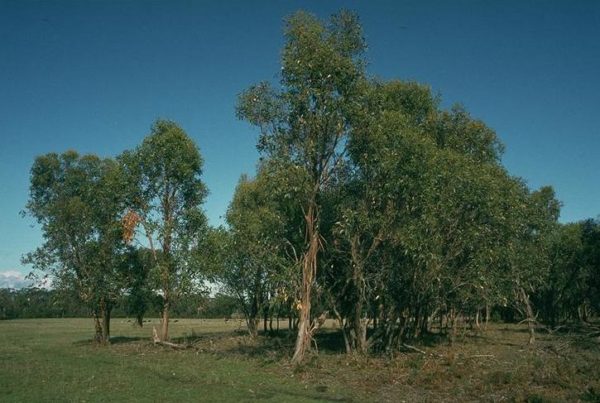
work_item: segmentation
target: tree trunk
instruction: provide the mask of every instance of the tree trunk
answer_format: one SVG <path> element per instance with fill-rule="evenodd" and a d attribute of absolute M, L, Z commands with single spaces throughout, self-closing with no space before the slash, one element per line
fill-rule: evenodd
<path fill-rule="evenodd" d="M 350 352 L 353 351 L 364 355 L 367 351 L 367 340 L 366 336 L 367 332 L 367 322 L 362 318 L 363 305 L 363 301 L 359 294 L 359 297 L 355 304 L 353 313 L 350 322 L 350 335 L 349 339 L 350 343 Z"/>
<path fill-rule="evenodd" d="M 420 326 L 422 318 L 421 307 L 417 307 L 414 314 L 414 319 L 412 333 L 412 338 L 419 338 L 420 334 Z"/>
<path fill-rule="evenodd" d="M 162 267 L 161 278 L 162 282 L 163 302 L 161 324 L 161 341 L 169 341 L 169 314 L 171 299 L 170 292 L 171 294 L 171 285 L 170 276 L 171 268 L 170 266 L 172 262 L 170 261 Z M 170 248 L 169 243 L 165 242 L 163 246 L 163 253 L 168 257 L 170 253 Z"/>
<path fill-rule="evenodd" d="M 352 241 L 351 250 L 353 265 L 353 280 L 356 292 L 356 302 L 354 308 L 354 314 L 352 319 L 353 323 L 352 322 L 354 333 L 354 347 L 357 352 L 361 354 L 366 354 L 367 350 L 366 330 L 367 330 L 366 322 L 363 318 L 363 311 L 366 300 L 366 293 L 364 281 L 364 267 L 363 262 L 360 256 L 359 247 L 359 239 L 355 236 Z"/>
<path fill-rule="evenodd" d="M 268 330 L 268 313 L 267 309 L 263 309 L 263 330 L 265 335 L 267 334 Z"/>
<path fill-rule="evenodd" d="M 250 317 L 247 322 L 248 326 L 249 335 L 253 338 L 256 338 L 258 334 L 258 319 L 255 317 Z"/>
<path fill-rule="evenodd" d="M 162 321 L 161 336 L 161 341 L 168 341 L 169 318 L 169 300 L 165 299 L 163 308 L 162 312 L 162 316 L 161 323 Z"/>
<path fill-rule="evenodd" d="M 430 324 L 430 316 L 427 310 L 424 316 L 423 314 L 423 318 L 421 324 L 420 334 L 422 335 L 427 334 L 429 333 L 431 329 Z"/>
<path fill-rule="evenodd" d="M 111 308 L 109 304 L 103 296 L 98 303 L 97 307 L 94 310 L 94 315 L 95 331 L 94 342 L 101 344 L 105 344 L 109 342 L 110 338 L 110 316 Z"/>
<path fill-rule="evenodd" d="M 254 287 L 255 292 L 251 300 L 251 304 L 248 311 L 247 320 L 248 329 L 249 333 L 252 338 L 256 338 L 258 334 L 258 329 L 260 317 L 259 308 L 259 296 L 260 290 L 258 290 L 258 286 L 255 281 L 255 289 Z"/>
<path fill-rule="evenodd" d="M 110 322 L 111 312 L 112 306 L 111 308 L 110 304 L 105 302 L 104 305 L 103 309 L 102 324 L 102 342 L 105 343 L 109 343 L 110 341 Z"/>
<path fill-rule="evenodd" d="M 309 202 L 309 207 L 305 217 L 307 227 L 306 232 L 308 243 L 308 248 L 304 254 L 303 259 L 303 266 L 301 294 L 299 309 L 299 317 L 298 330 L 292 362 L 298 364 L 302 362 L 306 353 L 310 348 L 312 338 L 311 319 L 311 297 L 314 279 L 316 275 L 319 244 L 319 236 L 317 228 L 316 204 L 314 198 Z"/>
<path fill-rule="evenodd" d="M 362 354 L 366 354 L 368 349 L 367 340 L 367 321 L 362 319 L 361 315 L 356 314 L 355 320 L 356 320 L 354 329 L 356 333 L 356 349 L 358 353 Z"/>
<path fill-rule="evenodd" d="M 103 335 L 102 325 L 101 320 L 101 316 L 98 309 L 95 309 L 93 314 L 94 320 L 95 330 L 94 341 L 97 343 L 102 343 Z"/>
<path fill-rule="evenodd" d="M 449 318 L 448 318 L 451 322 L 450 343 L 452 345 L 453 345 L 456 339 L 457 331 L 457 324 L 458 326 L 457 319 L 457 314 L 454 308 L 451 308 L 450 311 Z"/>
<path fill-rule="evenodd" d="M 529 298 L 523 287 L 520 290 L 523 302 L 525 306 L 526 315 L 526 319 L 528 323 L 528 327 L 529 337 L 528 344 L 533 344 L 535 340 L 535 316 L 532 309 Z"/>
<path fill-rule="evenodd" d="M 578 316 L 579 321 L 582 322 L 587 323 L 588 321 L 588 311 L 587 306 L 584 302 L 584 304 L 580 305 L 577 310 Z"/>
<path fill-rule="evenodd" d="M 143 327 L 143 315 L 137 315 L 136 317 L 136 321 L 137 325 L 141 328 Z"/>
<path fill-rule="evenodd" d="M 292 363 L 298 364 L 302 362 L 304 358 L 305 354 L 310 348 L 310 344 L 312 337 L 310 329 L 310 308 L 306 309 L 301 309 L 300 314 L 297 337 L 296 341 L 294 354 L 292 358 Z"/>
<path fill-rule="evenodd" d="M 347 322 L 340 316 L 338 311 L 336 309 L 336 315 L 342 334 L 344 342 L 345 350 L 347 354 L 350 354 L 352 351 L 349 332 L 347 326 L 346 327 Z"/>

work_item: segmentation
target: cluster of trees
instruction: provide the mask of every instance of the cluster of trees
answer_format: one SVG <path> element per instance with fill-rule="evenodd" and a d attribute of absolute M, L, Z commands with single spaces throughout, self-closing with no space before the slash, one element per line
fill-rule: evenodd
<path fill-rule="evenodd" d="M 80 304 L 79 299 L 68 290 L 50 290 L 42 288 L 24 288 L 19 290 L 7 288 L 2 288 L 0 291 L 0 320 L 10 319 L 41 318 L 80 317 L 88 316 L 88 310 Z"/>
<path fill-rule="evenodd" d="M 348 352 L 387 351 L 434 328 L 454 334 L 460 318 L 472 318 L 477 325 L 481 314 L 488 318 L 492 306 L 506 306 L 518 310 L 528 323 L 532 343 L 540 298 L 551 293 L 549 306 L 562 306 L 550 281 L 555 271 L 564 274 L 570 271 L 556 258 L 557 235 L 563 228 L 557 223 L 560 206 L 550 186 L 531 191 L 521 179 L 510 176 L 500 162 L 503 148 L 494 131 L 457 105 L 446 111 L 428 87 L 412 82 L 386 81 L 366 76 L 364 53 L 366 47 L 356 16 L 345 11 L 324 22 L 300 12 L 287 21 L 279 85 L 262 82 L 240 94 L 237 115 L 260 129 L 258 148 L 263 155 L 254 179 L 242 177 L 227 215 L 230 250 L 222 281 L 243 301 L 251 333 L 255 332 L 257 319 L 270 312 L 291 312 L 296 319 L 297 337 L 293 360 L 299 363 L 312 344 L 312 338 L 326 316 L 338 319 Z M 598 262 L 590 262 L 580 277 L 592 296 L 592 277 L 598 278 Z M 592 259 L 589 250 L 581 251 L 581 259 Z M 582 305 L 589 311 L 595 307 L 588 301 Z"/>
<path fill-rule="evenodd" d="M 591 316 L 600 314 L 600 220 L 591 220 L 561 225 L 556 228 L 548 241 L 549 269 L 543 284 L 532 297 L 533 302 L 542 321 L 553 327 L 566 321 L 573 320 L 587 322 Z"/>
<path fill-rule="evenodd" d="M 151 299 L 157 295 L 160 301 L 162 322 L 161 337 L 167 340 L 170 307 L 183 293 L 196 291 L 203 285 L 199 276 L 203 260 L 199 258 L 208 228 L 201 204 L 206 194 L 206 189 L 201 179 L 203 161 L 195 144 L 178 125 L 171 121 L 159 120 L 153 125 L 151 132 L 135 150 L 125 151 L 115 159 L 79 154 L 71 150 L 62 154 L 51 153 L 36 158 L 31 171 L 30 198 L 25 209 L 42 227 L 44 244 L 22 259 L 44 276 L 51 276 L 54 288 L 76 290 L 80 300 L 92 311 L 96 326 L 96 341 L 107 342 L 110 336 L 110 316 L 116 301 L 123 293 L 127 293 L 132 308 L 140 323 Z"/>
<path fill-rule="evenodd" d="M 539 315 L 552 323 L 578 315 L 583 319 L 598 311 L 598 221 L 566 225 L 558 224 L 560 204 L 549 186 L 531 191 L 521 179 L 510 176 L 501 163 L 503 148 L 494 131 L 458 105 L 446 111 L 428 87 L 417 83 L 375 79 L 366 75 L 365 44 L 357 16 L 343 11 L 325 22 L 301 11 L 287 19 L 280 82 L 254 84 L 240 95 L 236 115 L 260 129 L 258 148 L 262 156 L 254 177 L 242 176 L 226 215 L 227 227 L 210 228 L 200 207 L 207 191 L 200 178 L 203 160 L 191 139 L 173 122 L 158 120 L 142 145 L 111 160 L 69 152 L 38 157 L 31 171 L 31 196 L 26 210 L 41 223 L 46 242 L 24 260 L 54 278 L 55 286 L 75 289 L 96 317 L 98 340 L 107 341 L 111 309 L 119 295 L 126 294 L 141 319 L 152 296 L 160 299 L 163 340 L 168 338 L 169 313 L 174 302 L 209 280 L 221 284 L 223 291 L 237 300 L 252 336 L 257 334 L 260 321 L 285 316 L 297 333 L 293 362 L 301 362 L 313 344 L 313 336 L 328 316 L 338 320 L 348 352 L 388 351 L 435 328 L 454 336 L 459 321 L 470 317 L 476 325 L 495 306 L 513 307 L 529 324 L 531 342 Z"/>
<path fill-rule="evenodd" d="M 74 289 L 49 289 L 32 287 L 32 288 L 15 289 L 5 288 L 0 289 L 0 320 L 36 318 L 72 318 L 89 316 L 90 310 L 88 306 L 81 304 L 81 300 Z M 234 297 L 219 293 L 213 296 L 202 293 L 189 293 L 185 298 L 180 299 L 172 308 L 172 315 L 179 318 L 230 318 L 238 315 L 238 303 Z M 115 300 L 111 314 L 111 318 L 135 318 L 138 312 L 129 294 L 124 293 Z M 146 301 L 147 307 L 145 314 L 148 317 L 158 317 L 161 312 L 161 305 L 160 296 L 154 295 Z"/>

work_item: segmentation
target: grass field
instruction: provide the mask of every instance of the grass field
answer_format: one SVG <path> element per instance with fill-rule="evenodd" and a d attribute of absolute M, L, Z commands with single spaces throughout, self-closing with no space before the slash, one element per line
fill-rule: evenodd
<path fill-rule="evenodd" d="M 89 319 L 39 319 L 0 321 L 0 402 L 68 401 L 86 402 L 139 401 L 161 402 L 198 401 L 391 401 L 600 401 L 600 340 L 580 333 L 553 335 L 541 334 L 535 346 L 527 346 L 527 334 L 523 326 L 498 324 L 481 334 L 466 334 L 453 346 L 433 338 L 417 346 L 427 354 L 410 351 L 391 357 L 361 358 L 340 353 L 336 334 L 331 330 L 318 338 L 320 356 L 310 358 L 304 366 L 295 368 L 288 365 L 293 337 L 260 338 L 255 342 L 242 333 L 238 321 L 208 320 L 181 320 L 171 323 L 171 333 L 174 340 L 191 345 L 187 350 L 175 350 L 151 344 L 150 337 L 153 323 L 147 323 L 142 330 L 121 318 L 112 321 L 112 344 L 103 348 L 90 343 L 93 322 Z"/>

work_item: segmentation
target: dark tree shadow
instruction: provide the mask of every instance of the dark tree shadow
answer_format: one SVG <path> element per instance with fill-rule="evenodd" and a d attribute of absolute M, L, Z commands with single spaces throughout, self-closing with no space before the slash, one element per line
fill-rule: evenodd
<path fill-rule="evenodd" d="M 151 340 L 147 337 L 134 337 L 120 336 L 110 337 L 110 344 L 124 344 L 136 342 L 143 340 Z"/>

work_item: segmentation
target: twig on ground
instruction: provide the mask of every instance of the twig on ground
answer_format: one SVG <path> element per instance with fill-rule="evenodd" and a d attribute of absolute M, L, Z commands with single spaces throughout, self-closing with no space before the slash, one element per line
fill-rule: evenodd
<path fill-rule="evenodd" d="M 426 352 L 415 347 L 404 343 L 403 342 L 402 347 L 418 352 L 422 354 L 427 355 L 427 353 Z"/>

